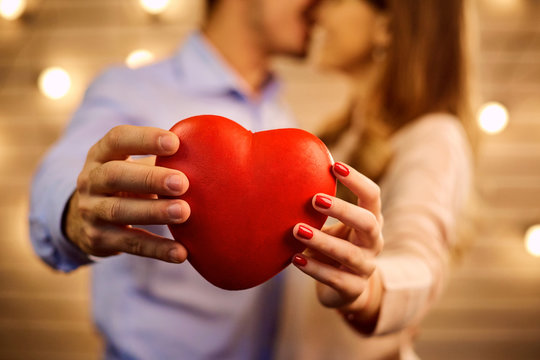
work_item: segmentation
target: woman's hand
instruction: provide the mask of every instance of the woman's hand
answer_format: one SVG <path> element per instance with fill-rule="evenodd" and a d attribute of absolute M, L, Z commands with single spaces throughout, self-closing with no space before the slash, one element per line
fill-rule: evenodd
<path fill-rule="evenodd" d="M 297 224 L 294 228 L 294 236 L 308 248 L 304 253 L 295 255 L 293 262 L 300 270 L 317 280 L 317 293 L 319 300 L 324 306 L 339 309 L 351 321 L 354 317 L 366 322 L 375 321 L 380 305 L 382 286 L 375 264 L 375 256 L 383 249 L 383 239 L 381 233 L 383 221 L 381 210 L 380 189 L 375 183 L 355 170 L 341 163 L 335 163 L 333 171 L 337 178 L 359 198 L 356 206 L 338 198 L 323 194 L 316 194 L 312 201 L 315 209 L 323 214 L 336 218 L 340 223 L 318 230 L 305 224 Z"/>

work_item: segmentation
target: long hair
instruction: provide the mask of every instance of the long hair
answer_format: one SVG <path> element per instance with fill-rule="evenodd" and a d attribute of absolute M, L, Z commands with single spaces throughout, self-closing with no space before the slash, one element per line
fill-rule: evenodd
<path fill-rule="evenodd" d="M 359 136 L 356 147 L 345 161 L 376 181 L 381 178 L 392 156 L 388 139 L 395 132 L 408 123 L 428 113 L 443 112 L 452 114 L 462 121 L 467 131 L 473 129 L 470 125 L 469 92 L 467 83 L 466 40 L 465 35 L 464 0 L 367 0 L 376 10 L 388 12 L 390 22 L 389 26 L 392 39 L 386 51 L 382 72 L 374 89 L 367 102 L 369 106 L 363 110 L 363 131 Z M 343 134 L 351 129 L 353 113 L 349 112 L 342 116 L 320 135 L 330 148 L 337 143 Z"/>

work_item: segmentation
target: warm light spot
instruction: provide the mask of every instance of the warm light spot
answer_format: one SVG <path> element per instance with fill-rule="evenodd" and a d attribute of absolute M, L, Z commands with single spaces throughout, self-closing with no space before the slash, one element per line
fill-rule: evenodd
<path fill-rule="evenodd" d="M 144 49 L 140 49 L 134 51 L 130 53 L 126 59 L 126 65 L 131 68 L 135 68 L 146 65 L 150 63 L 154 60 L 154 54 L 149 51 Z"/>
<path fill-rule="evenodd" d="M 482 106 L 478 114 L 478 122 L 481 129 L 488 133 L 493 134 L 498 133 L 505 129 L 508 123 L 509 116 L 506 108 L 502 104 L 495 102 L 491 102 Z"/>
<path fill-rule="evenodd" d="M 526 233 L 525 238 L 525 245 L 528 252 L 532 255 L 538 257 L 540 257 L 540 225 L 535 225 L 531 227 L 530 227 Z"/>
<path fill-rule="evenodd" d="M 38 80 L 38 84 L 41 91 L 45 96 L 51 99 L 59 99 L 65 96 L 69 91 L 71 87 L 71 80 L 69 74 L 63 69 L 59 67 L 52 67 L 44 70 L 40 75 Z"/>
<path fill-rule="evenodd" d="M 151 14 L 158 14 L 163 12 L 168 6 L 170 2 L 170 0 L 140 0 L 140 3 L 143 9 L 147 12 Z"/>
<path fill-rule="evenodd" d="M 511 10 L 518 8 L 522 5 L 523 0 L 486 0 L 486 5 L 496 9 L 508 11 Z"/>
<path fill-rule="evenodd" d="M 20 17 L 24 12 L 26 8 L 26 0 L 0 0 L 0 16 L 8 20 L 14 20 Z"/>

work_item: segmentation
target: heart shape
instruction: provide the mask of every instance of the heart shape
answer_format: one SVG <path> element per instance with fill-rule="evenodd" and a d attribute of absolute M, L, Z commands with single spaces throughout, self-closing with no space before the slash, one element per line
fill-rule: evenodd
<path fill-rule="evenodd" d="M 201 115 L 182 120 L 170 129 L 180 138 L 180 148 L 174 156 L 156 158 L 156 165 L 181 170 L 191 182 L 188 191 L 180 197 L 191 206 L 191 215 L 184 224 L 168 225 L 173 237 L 188 249 L 188 259 L 194 268 L 211 283 L 223 289 L 232 290 L 246 289 L 260 284 L 277 274 L 289 264 L 293 255 L 304 250 L 304 246 L 294 238 L 292 228 L 300 221 L 320 229 L 328 217 L 313 209 L 311 198 L 318 192 L 335 195 L 336 181 L 331 171 L 332 159 L 325 145 L 314 135 L 300 129 L 281 129 L 252 133 L 233 121 L 223 117 L 211 115 Z"/>

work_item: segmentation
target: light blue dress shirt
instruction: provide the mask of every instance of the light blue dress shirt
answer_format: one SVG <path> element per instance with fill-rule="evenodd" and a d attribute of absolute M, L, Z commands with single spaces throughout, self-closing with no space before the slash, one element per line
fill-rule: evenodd
<path fill-rule="evenodd" d="M 83 101 L 63 136 L 47 155 L 37 172 L 32 187 L 30 219 L 31 240 L 37 254 L 51 266 L 65 272 L 73 270 L 82 265 L 92 263 L 93 317 L 106 342 L 106 359 L 271 359 L 272 348 L 281 291 L 279 276 L 257 287 L 242 291 L 224 291 L 206 282 L 188 263 L 175 264 L 124 254 L 104 259 L 94 263 L 63 236 L 61 229 L 61 218 L 65 205 L 75 188 L 77 177 L 82 168 L 89 148 L 114 126 L 124 124 L 158 127 L 168 129 L 181 119 L 200 114 L 215 114 L 231 118 L 246 128 L 254 131 L 295 126 L 291 116 L 278 100 L 278 85 L 274 80 L 270 81 L 257 101 L 250 99 L 242 89 L 240 81 L 199 32 L 189 35 L 182 47 L 173 57 L 153 65 L 133 70 L 122 67 L 110 69 L 97 78 L 88 89 Z M 144 227 L 156 233 L 170 237 L 168 229 L 164 226 Z"/>

